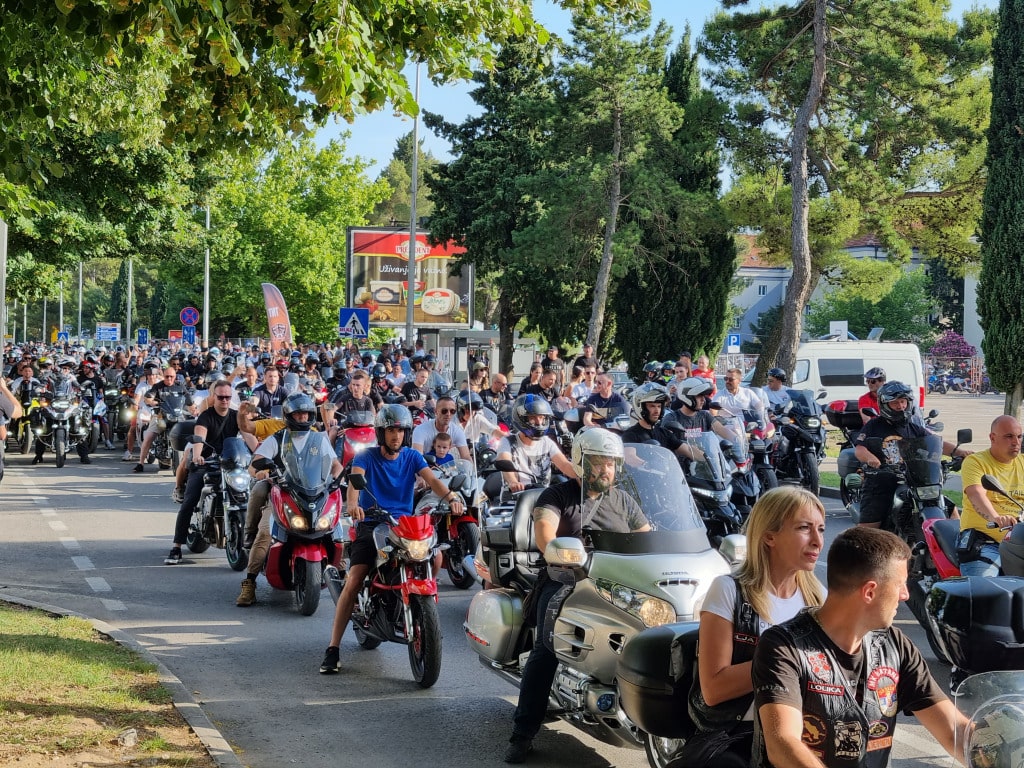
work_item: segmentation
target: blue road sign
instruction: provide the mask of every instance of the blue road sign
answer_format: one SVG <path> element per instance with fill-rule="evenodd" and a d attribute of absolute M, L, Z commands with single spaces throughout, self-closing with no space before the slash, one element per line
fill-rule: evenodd
<path fill-rule="evenodd" d="M 137 330 L 138 338 L 138 345 L 143 346 L 148 345 L 149 341 L 148 339 L 149 335 L 148 329 L 144 328 L 140 328 Z"/>
<path fill-rule="evenodd" d="M 339 334 L 352 336 L 354 338 L 368 338 L 369 328 L 369 309 L 352 308 L 342 307 L 339 311 Z"/>
<path fill-rule="evenodd" d="M 194 326 L 198 323 L 199 317 L 199 311 L 193 307 L 186 307 L 181 310 L 179 317 L 183 326 Z"/>
<path fill-rule="evenodd" d="M 741 335 L 737 333 L 731 333 L 727 335 L 727 347 L 739 347 L 741 344 Z"/>
<path fill-rule="evenodd" d="M 185 344 L 196 345 L 196 330 L 195 325 L 186 325 L 182 327 L 182 343 Z"/>
<path fill-rule="evenodd" d="M 66 331 L 62 331 L 57 333 L 57 339 L 58 343 L 69 343 L 69 333 Z"/>

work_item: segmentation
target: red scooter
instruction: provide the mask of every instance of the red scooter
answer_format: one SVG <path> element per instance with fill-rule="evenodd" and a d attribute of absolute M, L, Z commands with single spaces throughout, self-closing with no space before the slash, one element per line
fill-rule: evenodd
<path fill-rule="evenodd" d="M 271 534 L 273 539 L 264 568 L 268 583 L 276 589 L 294 592 L 296 606 L 302 615 L 308 616 L 316 613 L 324 583 L 324 571 L 329 565 L 340 566 L 344 545 L 334 537 L 339 530 L 343 504 L 340 483 L 331 476 L 331 457 L 310 453 L 311 441 L 299 452 L 289 434 L 282 441 L 280 458 L 284 471 L 273 461 L 261 457 L 253 460 L 252 465 L 258 470 L 269 470 L 271 483 L 270 501 L 273 511 Z"/>
<path fill-rule="evenodd" d="M 441 633 L 437 605 L 437 581 L 433 571 L 432 561 L 438 549 L 434 521 L 431 515 L 407 515 L 396 518 L 378 506 L 366 511 L 366 520 L 379 521 L 374 531 L 377 554 L 376 563 L 370 570 L 358 596 L 351 620 L 356 638 L 362 648 L 372 650 L 384 642 L 406 644 L 414 680 L 423 688 L 430 688 L 439 678 L 441 663 Z M 340 573 L 328 567 L 327 582 L 334 601 L 338 600 L 344 583 Z M 350 484 L 359 491 L 367 490 L 365 475 L 356 474 L 349 477 Z M 353 526 L 349 536 L 354 540 L 357 531 Z"/>
<path fill-rule="evenodd" d="M 480 538 L 478 519 L 475 513 L 474 484 L 468 479 L 475 476 L 472 462 L 462 459 L 442 465 L 436 465 L 432 456 L 426 456 L 427 461 L 435 475 L 451 490 L 460 495 L 463 506 L 463 513 L 457 516 L 452 514 L 446 505 L 441 503 L 435 494 L 425 489 L 416 498 L 416 514 L 433 515 L 437 522 L 437 536 L 443 555 L 443 564 L 453 585 L 460 589 L 468 589 L 476 580 L 473 573 L 468 571 L 464 562 L 465 557 L 476 553 Z"/>
<path fill-rule="evenodd" d="M 370 411 L 354 411 L 345 414 L 342 423 L 342 433 L 336 442 L 336 452 L 347 470 L 355 456 L 369 448 L 376 445 L 376 435 L 374 425 L 374 413 Z"/>

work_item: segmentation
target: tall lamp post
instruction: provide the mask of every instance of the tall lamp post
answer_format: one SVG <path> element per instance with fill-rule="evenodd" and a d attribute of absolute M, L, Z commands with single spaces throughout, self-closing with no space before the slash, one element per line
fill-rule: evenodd
<path fill-rule="evenodd" d="M 411 187 L 407 281 L 407 289 L 406 347 L 411 348 L 414 343 L 414 315 L 416 284 L 416 237 L 417 227 L 416 206 L 418 190 L 418 113 L 414 118 L 412 138 Z M 414 99 L 418 108 L 419 98 L 419 75 L 420 65 L 417 61 L 415 74 Z"/>

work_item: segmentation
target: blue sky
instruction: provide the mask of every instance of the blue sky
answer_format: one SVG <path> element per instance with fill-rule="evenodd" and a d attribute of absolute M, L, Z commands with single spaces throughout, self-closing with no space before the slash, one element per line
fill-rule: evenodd
<path fill-rule="evenodd" d="M 347 154 L 376 162 L 367 174 L 374 179 L 386 165 L 395 149 L 397 140 L 412 129 L 412 118 L 397 117 L 389 111 L 385 110 L 358 118 L 353 124 L 331 124 L 319 132 L 318 141 L 325 143 L 346 129 L 351 134 L 347 142 Z M 688 22 L 696 37 L 707 19 L 720 8 L 719 0 L 651 0 L 653 20 L 665 19 L 673 29 L 675 42 L 680 38 Z M 422 109 L 442 114 L 455 123 L 475 111 L 476 106 L 468 94 L 469 86 L 465 83 L 454 83 L 439 87 L 433 85 L 423 76 L 420 83 L 420 104 Z M 536 0 L 535 15 L 551 31 L 561 34 L 568 32 L 569 15 L 547 0 Z M 440 159 L 447 159 L 448 146 L 446 142 L 435 136 L 420 123 L 419 135 L 427 149 Z M 951 0 L 951 15 L 955 18 L 974 5 L 994 8 L 998 7 L 998 0 Z M 406 69 L 406 75 L 411 84 L 414 76 L 414 68 Z"/>

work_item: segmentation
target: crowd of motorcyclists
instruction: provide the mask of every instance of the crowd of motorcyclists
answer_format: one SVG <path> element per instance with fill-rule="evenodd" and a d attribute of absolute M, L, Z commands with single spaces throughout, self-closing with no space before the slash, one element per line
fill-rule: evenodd
<path fill-rule="evenodd" d="M 864 555 L 869 564 L 829 578 L 829 597 L 812 572 L 823 547 L 824 513 L 815 489 L 775 489 L 779 477 L 758 474 L 749 499 L 720 498 L 706 477 L 714 461 L 739 478 L 754 432 L 772 434 L 772 420 L 794 405 L 785 370 L 771 368 L 765 388 L 743 388 L 741 369 L 728 369 L 720 392 L 707 358 L 682 353 L 676 361 L 647 363 L 638 382 L 619 389 L 588 347 L 570 364 L 553 347 L 531 369 L 514 396 L 506 376 L 477 361 L 464 382 L 452 382 L 432 354 L 391 344 L 373 353 L 340 343 L 270 351 L 257 347 L 146 350 L 23 347 L 8 349 L 0 385 L 0 437 L 10 446 L 27 424 L 34 465 L 50 452 L 74 447 L 82 464 L 98 449 L 113 450 L 115 438 L 126 443 L 122 460 L 144 474 L 156 442 L 171 426 L 159 417 L 161 403 L 171 396 L 186 397 L 191 440 L 174 466 L 173 500 L 179 505 L 167 565 L 180 564 L 210 459 L 218 455 L 229 438 L 240 437 L 264 463 L 252 463 L 246 531 L 247 568 L 237 606 L 251 606 L 272 537 L 267 507 L 272 471 L 286 440 L 304 450 L 312 434 L 336 481 L 362 474 L 345 492 L 347 514 L 356 528 L 328 646 L 318 671 L 327 674 L 340 671 L 340 642 L 367 574 L 380 553 L 373 524 L 361 524 L 366 510 L 379 505 L 395 517 L 414 514 L 414 488 L 427 487 L 452 510 L 461 511 L 464 498 L 440 482 L 433 468 L 453 458 L 472 462 L 479 474 L 498 461 L 503 490 L 513 494 L 544 487 L 532 514 L 538 550 L 558 536 L 579 536 L 586 525 L 636 533 L 652 529 L 641 509 L 612 489 L 633 444 L 658 445 L 675 455 L 692 487 L 713 544 L 743 530 L 750 538 L 748 559 L 737 575 L 717 579 L 700 618 L 699 680 L 689 707 L 699 730 L 736 736 L 712 743 L 695 738 L 681 765 L 747 765 L 790 765 L 806 758 L 808 718 L 848 753 L 853 748 L 820 711 L 821 701 L 806 703 L 802 720 L 799 700 L 766 694 L 754 685 L 800 678 L 798 646 L 815 660 L 840 648 L 833 665 L 856 675 L 860 642 L 840 627 L 839 616 L 857 616 L 859 628 L 876 635 L 885 661 L 864 673 L 874 675 L 878 669 L 914 670 L 914 709 L 944 747 L 951 748 L 952 738 L 940 721 L 962 727 L 913 649 L 890 623 L 901 589 L 886 568 L 906 554 L 890 540 L 857 533 L 840 543 L 838 558 Z M 864 375 L 867 391 L 857 404 L 865 426 L 852 440 L 865 469 L 860 523 L 881 528 L 892 511 L 892 479 L 879 469 L 898 460 L 891 441 L 926 433 L 909 389 L 875 366 Z M 551 647 L 538 642 L 526 662 L 506 762 L 525 762 L 544 716 L 556 663 Z M 993 427 L 992 461 L 1013 467 L 1003 473 L 1018 494 L 1024 490 L 1020 424 L 1006 420 Z M 341 443 L 351 418 L 371 413 L 376 442 L 343 465 Z M 966 528 L 999 544 L 983 523 L 1011 521 L 971 487 Z M 788 619 L 804 622 L 801 645 L 783 632 L 770 635 L 774 657 L 752 662 L 760 633 Z M 852 723 L 895 705 L 873 689 L 868 702 L 843 703 Z M 534 603 L 538 623 L 562 585 L 548 580 L 541 561 Z M 47 404 L 62 398 L 80 402 L 62 437 Z M 704 503 L 730 506 L 720 535 L 712 536 L 713 515 Z M 888 753 L 892 743 L 866 737 L 855 748 Z M 998 549 L 978 547 L 988 565 L 998 567 Z M 946 455 L 966 457 L 972 452 L 946 441 Z M 840 747 L 834 745 L 824 764 L 843 765 Z M 857 599 L 867 582 L 886 594 Z M 824 441 L 810 449 L 817 464 L 824 455 Z"/>

